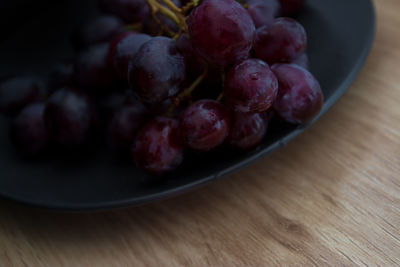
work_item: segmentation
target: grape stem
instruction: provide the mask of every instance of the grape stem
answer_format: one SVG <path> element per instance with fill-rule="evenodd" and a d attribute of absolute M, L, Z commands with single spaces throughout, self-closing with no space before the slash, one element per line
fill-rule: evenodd
<path fill-rule="evenodd" d="M 192 83 L 190 87 L 187 88 L 181 93 L 175 97 L 170 99 L 172 100 L 167 112 L 166 111 L 166 116 L 171 117 L 173 117 L 173 113 L 175 109 L 175 108 L 179 106 L 183 100 L 187 100 L 190 104 L 191 103 L 191 99 L 186 99 L 190 97 L 193 92 L 203 80 L 204 80 L 208 73 L 208 67 L 206 64 L 203 73 Z"/>
<path fill-rule="evenodd" d="M 143 27 L 141 23 L 132 23 L 134 24 L 129 24 L 125 25 L 125 30 L 130 31 L 138 31 L 138 32 L 142 31 L 142 27 Z"/>
<path fill-rule="evenodd" d="M 160 0 L 167 6 L 164 6 L 156 0 L 146 0 L 151 9 L 153 14 L 155 14 L 158 12 L 169 18 L 175 23 L 179 26 L 180 30 L 181 30 L 186 33 L 188 32 L 188 27 L 186 21 L 186 19 L 184 13 L 185 13 L 182 9 L 178 7 L 170 0 Z"/>
<path fill-rule="evenodd" d="M 180 21 L 174 12 L 173 12 L 169 9 L 163 6 L 156 0 L 147 0 L 147 2 L 149 5 L 151 9 L 153 14 L 159 12 L 165 16 L 169 18 L 173 21 L 179 26 L 181 27 Z"/>
<path fill-rule="evenodd" d="M 221 102 L 222 98 L 223 100 L 224 94 L 222 91 L 217 98 L 216 101 Z"/>
<path fill-rule="evenodd" d="M 203 73 L 191 84 L 191 86 L 186 89 L 181 93 L 178 96 L 179 99 L 183 99 L 186 98 L 192 94 L 192 93 L 203 80 L 204 80 L 208 73 L 208 67 L 207 65 L 204 69 Z"/>
<path fill-rule="evenodd" d="M 160 1 L 164 2 L 167 7 L 171 9 L 171 11 L 172 11 L 176 13 L 182 13 L 182 9 L 181 9 L 174 4 L 171 0 L 162 0 Z"/>

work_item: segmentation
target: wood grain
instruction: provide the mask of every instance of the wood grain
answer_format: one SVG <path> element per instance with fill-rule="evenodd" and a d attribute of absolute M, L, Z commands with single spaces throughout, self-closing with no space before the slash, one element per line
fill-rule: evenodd
<path fill-rule="evenodd" d="M 172 199 L 146 206 L 105 213 L 89 214 L 58 214 L 34 210 L 3 202 L 0 203 L 0 266 L 200 266 L 400 266 L 400 20 L 400 0 L 376 0 L 378 19 L 377 37 L 371 54 L 363 70 L 346 95 L 314 126 L 286 147 L 242 171 L 197 191 Z"/>

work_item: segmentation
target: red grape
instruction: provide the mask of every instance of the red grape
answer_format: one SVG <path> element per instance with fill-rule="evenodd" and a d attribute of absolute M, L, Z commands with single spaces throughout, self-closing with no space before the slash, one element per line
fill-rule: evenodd
<path fill-rule="evenodd" d="M 263 112 L 270 108 L 275 100 L 278 90 L 278 82 L 274 74 L 266 63 L 258 59 L 247 59 L 233 66 L 226 76 L 224 88 L 225 97 L 228 105 L 237 111 L 244 112 Z"/>
<path fill-rule="evenodd" d="M 157 117 L 145 125 L 137 134 L 133 148 L 133 154 L 137 166 L 153 174 L 157 174 L 159 175 L 176 169 L 183 161 L 183 149 L 178 140 L 178 121 L 174 119 L 162 117 Z"/>
<path fill-rule="evenodd" d="M 188 26 L 191 43 L 197 53 L 211 63 L 221 67 L 227 66 L 248 57 L 251 49 L 255 31 L 255 26 L 248 12 L 238 3 L 234 0 L 203 0 L 201 4 L 194 9 L 188 19 Z"/>
<path fill-rule="evenodd" d="M 270 64 L 278 62 L 289 62 L 297 58 L 305 51 L 307 44 L 307 37 L 303 26 L 294 20 L 289 18 L 278 18 L 271 24 L 262 27 L 257 30 L 254 43 L 255 56 Z"/>
<path fill-rule="evenodd" d="M 323 101 L 323 94 L 321 90 L 320 85 L 313 75 L 305 69 L 295 64 L 276 64 L 271 67 L 277 77 L 279 82 L 279 87 L 278 96 L 274 104 L 274 109 L 279 116 L 289 122 L 297 124 L 309 122 L 318 114 L 322 107 Z"/>
<path fill-rule="evenodd" d="M 146 34 L 132 33 L 126 35 L 122 38 L 119 41 L 115 46 L 114 49 L 110 48 L 110 55 L 114 69 L 121 79 L 128 80 L 128 72 L 129 62 L 138 51 L 143 44 L 151 39 L 151 36 Z"/>
<path fill-rule="evenodd" d="M 27 156 L 33 156 L 38 154 L 42 152 L 46 148 L 48 141 L 48 137 L 47 132 L 44 121 L 44 104 L 40 103 L 32 104 L 24 108 L 12 122 L 10 134 L 13 143 L 19 151 L 23 154 Z"/>
<path fill-rule="evenodd" d="M 49 92 L 53 92 L 57 89 L 67 86 L 73 86 L 76 82 L 75 78 L 74 65 L 72 62 L 66 62 L 68 63 L 59 64 L 54 67 L 50 75 L 49 81 L 48 82 L 48 86 Z"/>
<path fill-rule="evenodd" d="M 301 55 L 293 61 L 290 63 L 298 65 L 308 70 L 309 68 L 309 63 L 310 65 L 308 55 L 305 53 L 304 53 Z"/>
<path fill-rule="evenodd" d="M 245 113 L 235 112 L 233 118 L 229 136 L 228 139 L 228 143 L 234 148 L 242 150 L 248 150 L 253 148 L 260 144 L 262 140 L 266 135 L 268 123 L 265 114 L 255 113 Z"/>
<path fill-rule="evenodd" d="M 279 0 L 281 5 L 282 11 L 282 16 L 287 17 L 295 15 L 300 12 L 300 11 L 303 7 L 305 2 L 305 0 Z"/>
<path fill-rule="evenodd" d="M 67 147 L 79 146 L 88 140 L 96 124 L 96 117 L 94 107 L 91 101 L 84 92 L 76 89 L 68 88 L 62 88 L 53 93 L 47 102 L 44 114 L 45 123 L 51 138 L 57 144 Z"/>
<path fill-rule="evenodd" d="M 105 13 L 114 15 L 120 18 L 126 23 L 134 23 L 143 21 L 144 17 L 148 15 L 149 9 L 146 0 L 99 0 L 100 10 Z"/>
<path fill-rule="evenodd" d="M 113 86 L 116 77 L 113 70 L 108 63 L 108 58 L 109 44 L 98 44 L 88 48 L 80 53 L 77 58 L 75 62 L 75 69 L 76 77 L 77 81 L 81 86 L 89 88 L 108 88 Z"/>
<path fill-rule="evenodd" d="M 256 28 L 272 23 L 279 13 L 280 11 L 280 4 L 278 0 L 251 0 L 246 2 L 249 6 L 247 10 L 252 18 Z"/>
<path fill-rule="evenodd" d="M 169 97 L 174 95 L 180 91 L 181 85 L 185 78 L 185 65 L 184 58 L 177 49 L 176 42 L 169 38 L 163 37 L 154 37 L 149 41 L 142 45 L 139 50 L 130 62 L 129 71 L 129 79 L 130 85 L 139 98 L 148 103 L 154 103 L 162 101 Z"/>
<path fill-rule="evenodd" d="M 185 35 L 183 34 L 178 38 L 177 42 L 177 46 L 179 50 L 185 59 L 186 69 L 188 73 L 188 76 L 197 76 L 201 74 L 204 68 L 204 64 L 203 61 L 195 52 L 189 38 Z"/>
<path fill-rule="evenodd" d="M 107 132 L 108 142 L 111 147 L 117 150 L 123 151 L 127 150 L 129 151 L 137 132 L 139 128 L 145 121 L 148 110 L 144 105 L 137 101 L 137 102 L 130 104 L 125 104 L 115 111 L 113 116 L 111 120 L 108 125 L 108 134 Z"/>
<path fill-rule="evenodd" d="M 0 112 L 1 112 L 7 115 L 14 115 L 20 111 L 24 107 L 31 103 L 39 101 L 43 96 L 44 91 L 42 82 L 38 79 L 34 77 L 30 76 L 22 76 L 18 77 L 10 78 L 4 80 L 0 85 Z"/>
<path fill-rule="evenodd" d="M 115 17 L 111 16 L 100 16 L 89 22 L 81 27 L 74 37 L 74 41 L 77 48 L 82 48 L 96 44 L 110 41 L 116 36 L 124 32 L 125 31 L 123 22 L 119 19 Z"/>
<path fill-rule="evenodd" d="M 216 101 L 212 100 L 201 100 L 194 103 L 184 111 L 180 118 L 180 126 L 181 136 L 185 144 L 192 149 L 200 151 L 209 151 L 223 143 L 229 132 L 230 122 L 230 113 L 223 105 Z"/>

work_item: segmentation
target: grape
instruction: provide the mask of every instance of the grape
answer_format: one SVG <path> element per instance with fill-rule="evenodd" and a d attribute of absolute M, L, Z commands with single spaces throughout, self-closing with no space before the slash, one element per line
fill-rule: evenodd
<path fill-rule="evenodd" d="M 247 1 L 248 7 L 248 11 L 253 21 L 256 28 L 258 28 L 262 26 L 267 25 L 273 22 L 275 17 L 279 14 L 280 10 L 280 4 L 278 0 L 249 0 L 251 1 Z"/>
<path fill-rule="evenodd" d="M 132 95 L 127 93 L 128 92 L 121 92 L 117 91 L 107 95 L 106 95 L 97 100 L 97 105 L 102 119 L 107 122 L 110 120 L 113 115 L 115 111 L 122 107 L 124 105 L 128 105 L 137 101 Z M 135 100 L 130 100 L 133 99 Z"/>
<path fill-rule="evenodd" d="M 109 88 L 113 86 L 115 79 L 115 75 L 113 69 L 109 66 L 108 61 L 108 56 L 109 44 L 98 44 L 88 48 L 80 53 L 77 58 L 75 62 L 75 69 L 76 77 L 77 81 L 81 86 L 89 88 Z"/>
<path fill-rule="evenodd" d="M 260 144 L 263 138 L 265 137 L 268 123 L 266 119 L 267 116 L 265 114 L 255 113 L 245 113 L 235 112 L 233 118 L 229 136 L 228 139 L 228 143 L 234 148 L 242 150 L 248 150 L 253 148 Z"/>
<path fill-rule="evenodd" d="M 270 108 L 275 100 L 278 90 L 278 82 L 274 74 L 266 63 L 258 59 L 247 59 L 235 65 L 228 73 L 225 80 L 224 91 L 228 105 L 237 111 L 244 112 L 263 112 Z"/>
<path fill-rule="evenodd" d="M 194 9 L 188 19 L 188 26 L 190 38 L 193 47 L 198 54 L 206 59 L 210 63 L 222 67 L 227 66 L 248 57 L 250 52 L 255 31 L 255 26 L 249 14 L 240 4 L 233 0 L 203 0 L 201 4 Z"/>
<path fill-rule="evenodd" d="M 49 99 L 44 112 L 44 116 L 46 127 L 50 136 L 55 143 L 67 147 L 73 147 L 81 145 L 87 141 L 96 125 L 96 116 L 93 104 L 86 94 L 84 92 L 77 89 L 67 88 L 62 88 L 53 93 Z"/>
<path fill-rule="evenodd" d="M 123 22 L 119 19 L 115 17 L 111 16 L 100 16 L 89 22 L 81 27 L 79 31 L 75 34 L 74 39 L 75 46 L 79 49 L 81 49 L 95 44 L 107 42 L 111 41 L 114 37 L 124 32 L 125 31 Z"/>
<path fill-rule="evenodd" d="M 53 92 L 57 89 L 67 86 L 72 86 L 76 83 L 75 78 L 74 66 L 73 62 L 66 62 L 68 63 L 59 64 L 54 67 L 50 75 L 50 77 L 48 83 L 48 88 L 51 94 Z"/>
<path fill-rule="evenodd" d="M 137 166 L 153 174 L 157 174 L 159 175 L 176 169 L 183 161 L 183 149 L 178 140 L 178 121 L 174 119 L 162 117 L 157 117 L 145 125 L 137 134 L 133 148 L 133 154 Z"/>
<path fill-rule="evenodd" d="M 107 14 L 111 14 L 120 18 L 126 23 L 134 23 L 143 21 L 144 17 L 149 14 L 149 9 L 146 0 L 99 0 L 99 4 L 101 11 Z"/>
<path fill-rule="evenodd" d="M 149 41 L 142 45 L 139 50 L 130 62 L 129 71 L 129 78 L 130 86 L 139 97 L 144 101 L 148 103 L 154 103 L 162 101 L 167 98 L 176 94 L 181 89 L 181 85 L 185 78 L 185 65 L 184 58 L 177 49 L 176 42 L 169 38 L 163 37 L 154 37 Z"/>
<path fill-rule="evenodd" d="M 141 125 L 144 123 L 148 110 L 144 105 L 137 101 L 136 103 L 126 104 L 119 108 L 114 114 L 108 126 L 108 142 L 112 148 L 118 150 L 122 151 L 129 150 L 134 140 L 136 133 Z"/>
<path fill-rule="evenodd" d="M 322 107 L 323 101 L 323 94 L 319 84 L 312 74 L 305 69 L 295 64 L 276 64 L 271 67 L 278 79 L 279 83 L 279 87 L 278 96 L 274 104 L 274 109 L 279 116 L 287 121 L 295 124 L 306 123 L 310 121 L 318 114 Z"/>
<path fill-rule="evenodd" d="M 21 153 L 27 156 L 33 156 L 43 152 L 47 145 L 48 141 L 48 137 L 47 132 L 44 121 L 44 104 L 40 103 L 35 103 L 28 106 L 24 108 L 12 122 L 10 134 L 12 142 Z"/>
<path fill-rule="evenodd" d="M 300 12 L 300 11 L 303 7 L 305 2 L 304 0 L 279 0 L 281 5 L 282 11 L 282 16 L 287 17 L 295 15 Z"/>
<path fill-rule="evenodd" d="M 42 82 L 38 79 L 34 77 L 30 76 L 22 76 L 5 79 L 0 85 L 0 112 L 10 116 L 17 114 L 19 111 L 29 104 L 41 100 L 43 96 L 44 90 Z"/>
<path fill-rule="evenodd" d="M 187 146 L 198 151 L 208 151 L 222 144 L 229 132 L 230 122 L 230 113 L 223 105 L 216 101 L 212 100 L 201 100 L 194 103 L 184 111 L 180 118 L 180 126 L 181 136 Z"/>
<path fill-rule="evenodd" d="M 299 23 L 292 19 L 288 18 L 277 18 L 272 24 L 261 27 L 257 30 L 254 42 L 254 48 L 256 57 L 261 59 L 270 64 L 278 62 L 289 62 L 294 60 L 300 56 L 305 51 L 307 44 L 307 39 L 305 30 Z"/>
<path fill-rule="evenodd" d="M 110 57 L 112 57 L 112 64 L 116 72 L 121 79 L 127 80 L 128 71 L 129 63 L 130 59 L 139 51 L 139 49 L 143 44 L 152 38 L 146 34 L 132 33 L 126 35 L 116 44 L 114 49 L 110 48 L 111 53 Z"/>
<path fill-rule="evenodd" d="M 177 42 L 177 46 L 179 50 L 183 56 L 185 60 L 186 68 L 188 76 L 194 76 L 194 77 L 199 75 L 203 72 L 204 66 L 203 60 L 196 54 L 191 43 L 190 42 L 189 38 L 184 34 L 183 34 L 178 38 Z"/>
<path fill-rule="evenodd" d="M 304 53 L 301 55 L 293 61 L 290 63 L 294 64 L 299 65 L 299 66 L 304 68 L 308 70 L 309 68 L 309 58 L 307 54 L 305 53 Z"/>

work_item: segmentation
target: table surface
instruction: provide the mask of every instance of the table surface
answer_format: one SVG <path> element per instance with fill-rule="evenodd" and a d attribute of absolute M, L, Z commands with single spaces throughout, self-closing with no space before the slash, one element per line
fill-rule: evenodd
<path fill-rule="evenodd" d="M 376 39 L 372 51 L 362 72 L 342 99 L 316 124 L 284 148 L 245 169 L 201 189 L 179 197 L 150 205 L 105 213 L 87 214 L 58 214 L 35 210 L 0 201 L 0 266 L 207 266 L 211 266 L 328 265 L 348 265 L 392 266 L 400 264 L 400 35 L 400 0 L 376 0 L 378 22 Z"/>

